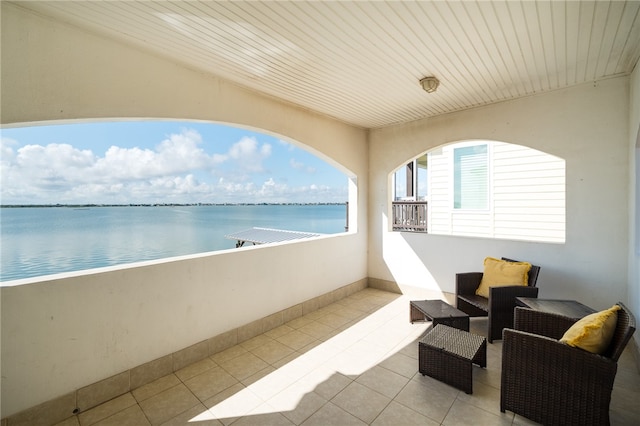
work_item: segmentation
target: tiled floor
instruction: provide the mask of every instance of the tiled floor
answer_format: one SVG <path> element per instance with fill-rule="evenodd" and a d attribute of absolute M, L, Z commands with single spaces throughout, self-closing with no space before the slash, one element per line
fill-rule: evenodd
<path fill-rule="evenodd" d="M 365 425 L 488 425 L 533 424 L 523 418 L 499 411 L 501 343 L 487 344 L 488 365 L 486 369 L 474 367 L 474 393 L 470 395 L 418 373 L 417 339 L 426 331 L 427 324 L 409 324 L 409 300 L 404 296 L 372 289 L 365 289 L 349 297 L 224 351 L 67 420 L 58 425 L 135 425 Z M 625 353 L 621 360 L 613 394 L 611 420 L 614 425 L 634 424 L 640 416 L 640 376 L 634 366 L 630 353 Z M 486 319 L 471 319 L 472 332 L 485 335 Z"/>

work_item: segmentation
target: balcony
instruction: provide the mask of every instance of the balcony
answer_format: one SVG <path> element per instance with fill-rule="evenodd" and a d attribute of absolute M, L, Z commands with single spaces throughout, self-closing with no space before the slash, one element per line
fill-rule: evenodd
<path fill-rule="evenodd" d="M 392 204 L 392 210 L 393 230 L 396 231 L 419 232 L 427 232 L 427 201 L 394 201 Z"/>
<path fill-rule="evenodd" d="M 366 288 L 247 340 L 205 357 L 147 384 L 124 393 L 107 402 L 68 418 L 64 423 L 70 425 L 115 424 L 261 424 L 523 424 L 529 421 L 510 412 L 499 413 L 499 397 L 502 341 L 487 346 L 487 368 L 473 367 L 473 394 L 469 395 L 418 372 L 418 340 L 427 328 L 428 323 L 411 324 L 408 317 L 409 297 L 371 288 Z M 629 424 L 640 415 L 640 409 L 629 393 L 640 387 L 640 376 L 635 368 L 631 352 L 621 358 L 611 405 L 612 424 Z M 473 318 L 470 331 L 485 336 L 486 318 Z M 14 418 L 17 424 L 35 419 Z"/>

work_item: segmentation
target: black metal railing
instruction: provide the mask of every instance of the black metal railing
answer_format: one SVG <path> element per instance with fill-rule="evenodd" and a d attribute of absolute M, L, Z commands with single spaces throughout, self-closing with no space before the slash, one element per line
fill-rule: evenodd
<path fill-rule="evenodd" d="M 393 231 L 427 232 L 427 201 L 394 201 L 392 204 L 392 209 Z"/>

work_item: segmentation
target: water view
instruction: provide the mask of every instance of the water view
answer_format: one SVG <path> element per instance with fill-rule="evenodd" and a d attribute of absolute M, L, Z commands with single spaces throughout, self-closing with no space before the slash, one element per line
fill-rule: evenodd
<path fill-rule="evenodd" d="M 267 204 L 259 205 L 140 206 L 86 207 L 28 207 L 0 209 L 1 249 L 1 264 L 0 281 L 6 281 L 72 271 L 82 270 L 197 253 L 235 248 L 235 240 L 226 239 L 225 235 L 253 227 L 259 227 L 328 234 L 344 232 L 346 221 L 346 206 L 341 204 L 304 205 Z"/>

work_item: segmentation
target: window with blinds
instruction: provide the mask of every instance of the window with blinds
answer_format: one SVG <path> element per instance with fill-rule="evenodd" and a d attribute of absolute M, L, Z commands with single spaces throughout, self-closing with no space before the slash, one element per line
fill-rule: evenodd
<path fill-rule="evenodd" d="M 453 151 L 454 171 L 453 182 L 453 189 L 454 209 L 477 210 L 488 209 L 488 190 L 489 186 L 488 177 L 488 150 L 486 144 L 455 148 Z"/>

